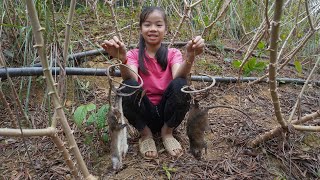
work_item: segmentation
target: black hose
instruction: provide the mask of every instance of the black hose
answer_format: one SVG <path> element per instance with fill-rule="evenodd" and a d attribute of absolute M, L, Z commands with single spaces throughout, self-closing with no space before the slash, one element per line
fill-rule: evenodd
<path fill-rule="evenodd" d="M 92 76 L 106 76 L 106 69 L 100 68 L 79 68 L 67 67 L 66 70 L 66 74 L 69 75 Z M 36 76 L 43 75 L 43 71 L 41 67 L 24 67 L 22 68 L 7 68 L 8 73 L 10 77 L 25 76 Z M 295 83 L 293 84 L 303 85 L 306 81 L 302 79 L 280 78 L 275 79 L 280 83 Z M 218 82 L 229 83 L 233 83 L 237 82 L 237 78 L 235 77 L 214 77 L 217 83 Z M 212 80 L 208 77 L 204 76 L 193 75 L 191 78 L 192 81 L 203 81 L 208 82 Z M 248 82 L 253 81 L 259 79 L 256 77 L 243 77 L 238 81 L 243 82 Z M 5 79 L 6 75 L 6 69 L 4 68 L 0 68 L 0 77 Z M 52 74 L 56 74 L 58 75 L 61 69 L 57 67 L 53 67 L 55 68 L 52 68 Z M 314 85 L 320 86 L 320 81 L 310 81 L 309 83 L 316 84 Z M 111 75 L 115 76 L 120 77 L 120 71 L 116 70 L 114 74 Z M 260 82 L 267 82 L 267 79 L 265 79 Z"/>

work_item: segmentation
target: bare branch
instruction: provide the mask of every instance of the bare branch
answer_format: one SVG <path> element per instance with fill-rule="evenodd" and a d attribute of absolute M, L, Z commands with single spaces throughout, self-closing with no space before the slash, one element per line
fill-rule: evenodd
<path fill-rule="evenodd" d="M 314 31 L 314 26 L 311 18 L 310 15 L 308 4 L 308 0 L 305 0 L 305 6 L 308 20 L 311 30 Z"/>
<path fill-rule="evenodd" d="M 297 125 L 293 125 L 293 126 L 296 130 L 303 131 L 318 132 L 320 132 L 320 126 L 309 126 Z"/>
<path fill-rule="evenodd" d="M 290 117 L 289 117 L 288 121 L 289 123 L 292 119 L 297 108 L 299 103 L 301 100 L 303 94 L 305 90 L 308 85 L 309 80 L 310 82 L 311 77 L 315 71 L 317 69 L 320 62 L 320 57 L 318 57 L 318 59 L 310 73 L 299 95 L 298 96 L 297 100 L 292 110 Z"/>
<path fill-rule="evenodd" d="M 198 0 L 198 1 L 190 5 L 190 8 L 192 8 L 198 4 L 202 2 L 202 0 Z"/>
<path fill-rule="evenodd" d="M 278 126 L 268 132 L 265 133 L 265 134 L 257 136 L 256 138 L 249 143 L 249 146 L 254 147 L 261 143 L 266 141 L 276 136 L 283 131 L 283 128 L 280 126 Z M 305 122 L 313 120 L 319 117 L 320 117 L 320 108 L 319 110 L 311 114 L 307 115 L 303 117 L 299 120 L 293 120 L 291 124 L 294 125 L 300 124 Z"/>
<path fill-rule="evenodd" d="M 51 127 L 49 127 L 45 129 L 22 129 L 22 133 L 20 130 L 20 129 L 1 128 L 0 129 L 0 135 L 3 136 L 12 136 L 19 137 L 26 136 L 24 137 L 41 136 L 50 136 L 56 133 L 56 129 Z"/>
<path fill-rule="evenodd" d="M 116 34 L 119 38 L 119 40 L 123 42 L 122 36 L 120 32 L 119 27 L 116 16 L 114 9 L 114 0 L 109 1 L 107 2 L 111 11 L 112 18 L 115 28 Z"/>
<path fill-rule="evenodd" d="M 209 24 L 209 25 L 205 27 L 201 35 L 201 36 L 205 36 L 205 35 L 213 26 L 216 22 L 220 20 L 220 19 L 227 10 L 229 6 L 232 1 L 233 0 L 229 0 L 225 1 L 225 2 L 221 10 L 215 20 Z"/>

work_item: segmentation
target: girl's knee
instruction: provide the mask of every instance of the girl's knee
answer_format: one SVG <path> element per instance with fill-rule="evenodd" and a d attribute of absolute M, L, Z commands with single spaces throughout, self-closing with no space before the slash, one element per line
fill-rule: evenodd
<path fill-rule="evenodd" d="M 132 79 L 127 79 L 123 81 L 123 85 L 124 84 L 132 86 L 138 86 L 139 84 L 136 80 Z"/>

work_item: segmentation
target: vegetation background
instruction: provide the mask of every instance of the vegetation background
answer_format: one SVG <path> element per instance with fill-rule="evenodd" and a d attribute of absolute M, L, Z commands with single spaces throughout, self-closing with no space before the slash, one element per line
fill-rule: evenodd
<path fill-rule="evenodd" d="M 279 125 L 275 120 L 272 103 L 267 84 L 230 84 L 220 83 L 210 92 L 211 96 L 203 104 L 221 103 L 240 107 L 251 117 L 252 122 L 238 114 L 230 114 L 230 110 L 210 110 L 211 133 L 207 133 L 209 144 L 209 153 L 204 161 L 196 161 L 187 153 L 179 160 L 168 159 L 163 153 L 159 160 L 154 162 L 146 162 L 138 158 L 136 139 L 132 138 L 130 142 L 131 147 L 123 170 L 115 173 L 110 169 L 107 125 L 105 121 L 109 106 L 107 98 L 108 81 L 106 77 L 88 76 L 72 76 L 54 75 L 54 80 L 59 83 L 59 93 L 67 118 L 88 168 L 92 174 L 107 178 L 120 179 L 129 178 L 148 179 L 169 178 L 178 179 L 186 176 L 192 179 L 204 178 L 217 179 L 320 179 L 319 157 L 320 147 L 319 134 L 312 132 L 291 133 L 286 140 L 277 138 L 261 144 L 256 148 L 247 150 L 246 146 L 249 140 Z M 102 41 L 120 33 L 129 50 L 138 43 L 139 31 L 138 22 L 141 9 L 145 6 L 162 6 L 168 14 L 169 26 L 165 41 L 184 51 L 183 43 L 197 35 L 202 35 L 207 45 L 204 54 L 197 58 L 193 74 L 204 73 L 221 77 L 260 77 L 268 73 L 269 53 L 272 19 L 275 13 L 275 0 L 203 0 L 197 1 L 183 0 L 144 0 L 135 1 L 123 0 L 113 1 L 112 11 L 107 1 L 95 0 L 82 0 L 76 1 L 74 14 L 70 10 L 70 0 L 57 1 L 53 0 L 35 0 L 34 2 L 41 26 L 45 28 L 43 35 L 46 49 L 45 53 L 50 66 L 62 68 L 69 67 L 104 68 L 115 63 L 102 53 L 97 56 L 85 56 L 76 59 L 67 57 L 74 54 L 91 50 L 100 50 Z M 278 44 L 278 64 L 285 66 L 278 72 L 277 77 L 293 79 L 293 84 L 279 85 L 280 101 L 284 118 L 289 119 L 291 111 L 294 107 L 301 89 L 295 79 L 307 79 L 312 69 L 318 62 L 320 50 L 320 0 L 285 0 L 283 6 Z M 0 179 L 14 179 L 39 178 L 68 179 L 71 174 L 53 143 L 46 137 L 34 139 L 0 137 Z M 35 40 L 25 1 L 5 0 L 0 2 L 0 57 L 5 61 L 0 66 L 11 68 L 40 66 L 39 52 L 34 48 Z M 43 76 L 21 76 L 14 78 L 12 83 L 5 77 L 1 77 L 1 88 L 16 119 L 20 119 L 18 125 L 24 128 L 44 128 L 51 125 L 54 109 Z M 298 110 L 293 117 L 298 118 L 313 112 L 320 114 L 320 98 L 319 83 L 309 83 L 300 101 Z M 13 127 L 13 119 L 2 100 L 0 128 Z M 183 124 L 180 129 L 180 139 L 187 150 L 188 144 Z M 316 69 L 309 82 L 319 81 L 320 68 Z M 309 125 L 319 126 L 319 117 Z M 16 89 L 17 97 L 13 96 L 12 89 Z M 186 4 L 195 5 L 190 9 L 186 8 Z M 18 100 L 22 106 L 22 111 L 19 107 Z M 68 141 L 62 135 L 62 141 Z M 116 16 L 111 15 L 113 9 Z M 63 129 L 58 125 L 58 130 Z M 73 16 L 70 20 L 70 12 Z"/>

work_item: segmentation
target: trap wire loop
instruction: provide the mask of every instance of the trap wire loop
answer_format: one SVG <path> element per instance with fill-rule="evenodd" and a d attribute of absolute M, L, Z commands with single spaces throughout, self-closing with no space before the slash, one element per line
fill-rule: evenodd
<path fill-rule="evenodd" d="M 192 88 L 191 86 L 185 86 L 181 88 L 181 91 L 185 93 L 191 94 L 192 93 L 197 93 L 205 91 L 209 89 L 215 85 L 216 81 L 214 77 L 206 74 L 198 73 L 201 75 L 206 76 L 210 78 L 212 80 L 210 85 L 202 89 L 197 90 Z M 192 89 L 190 90 L 185 90 L 187 89 Z"/>
<path fill-rule="evenodd" d="M 139 89 L 143 86 L 143 80 L 140 75 L 132 70 L 128 65 L 120 63 L 117 64 L 111 65 L 107 68 L 107 69 L 106 73 L 108 77 L 111 82 L 114 82 L 121 85 L 122 86 L 117 89 L 113 88 L 112 87 L 112 91 L 118 95 L 121 96 L 130 96 L 136 92 Z M 136 74 L 141 83 L 137 86 L 133 86 L 125 84 L 121 82 L 117 81 L 111 77 L 111 76 L 110 72 L 114 72 L 114 68 L 117 66 L 125 66 L 123 67 L 127 68 L 135 74 Z M 121 90 L 125 87 L 129 87 L 135 89 L 133 92 L 129 93 L 121 93 Z"/>

